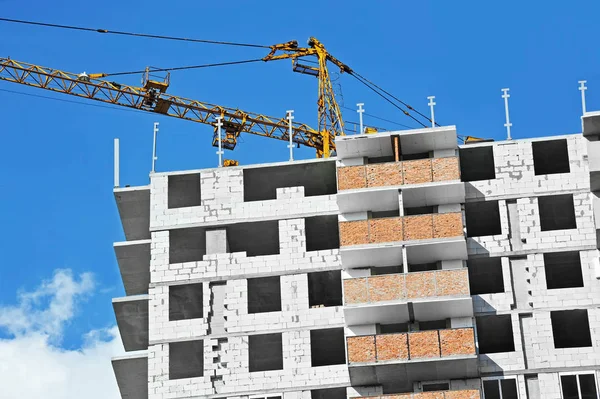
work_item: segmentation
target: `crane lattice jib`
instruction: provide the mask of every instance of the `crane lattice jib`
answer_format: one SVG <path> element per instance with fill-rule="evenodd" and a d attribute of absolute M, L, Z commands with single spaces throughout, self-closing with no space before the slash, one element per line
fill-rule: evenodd
<path fill-rule="evenodd" d="M 289 121 L 285 118 L 274 118 L 259 114 L 245 112 L 239 109 L 229 108 L 149 90 L 143 88 L 125 85 L 100 79 L 84 78 L 80 75 L 0 57 L 0 80 L 12 82 L 112 104 L 160 114 L 215 126 L 214 117 L 223 116 L 224 125 L 234 126 L 238 134 L 242 132 L 288 141 Z M 317 156 L 329 156 L 329 151 L 324 149 L 322 136 L 319 132 L 302 123 L 293 123 L 293 142 L 317 149 Z M 332 143 L 328 141 L 325 146 L 333 150 Z"/>

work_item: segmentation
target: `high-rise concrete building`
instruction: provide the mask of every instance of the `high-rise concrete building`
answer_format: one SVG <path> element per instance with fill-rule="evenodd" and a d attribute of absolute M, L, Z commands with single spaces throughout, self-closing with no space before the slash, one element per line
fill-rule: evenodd
<path fill-rule="evenodd" d="M 455 126 L 342 137 L 336 140 L 338 158 L 151 174 L 149 186 L 113 189 L 127 241 L 113 244 L 127 296 L 112 300 L 127 356 L 112 360 L 122 398 L 309 399 L 375 398 L 380 399 L 597 399 L 600 362 L 600 266 L 598 260 L 598 231 L 600 227 L 600 112 L 583 116 L 583 134 L 458 145 Z"/>

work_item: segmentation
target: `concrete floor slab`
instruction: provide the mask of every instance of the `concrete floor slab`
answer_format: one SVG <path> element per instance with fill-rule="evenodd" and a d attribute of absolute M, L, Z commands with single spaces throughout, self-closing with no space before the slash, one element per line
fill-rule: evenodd
<path fill-rule="evenodd" d="M 113 298 L 112 302 L 119 330 L 125 350 L 130 351 L 146 350 L 148 347 L 149 323 L 148 309 L 149 295 L 136 295 L 119 298 Z"/>
<path fill-rule="evenodd" d="M 113 190 L 125 236 L 127 241 L 135 240 L 150 239 L 149 221 L 150 219 L 150 190 L 149 186 L 140 186 L 138 187 L 116 188 Z"/>
<path fill-rule="evenodd" d="M 142 240 L 119 242 L 114 243 L 113 246 L 119 267 L 124 287 L 127 295 L 134 295 L 147 294 L 150 281 L 150 249 L 151 239 L 146 240 Z"/>
<path fill-rule="evenodd" d="M 583 134 L 585 136 L 591 136 L 600 134 L 600 111 L 593 112 L 587 112 L 582 116 Z"/>
<path fill-rule="evenodd" d="M 148 356 L 147 351 L 141 351 L 124 356 L 112 358 L 112 365 L 122 399 L 148 399 Z"/>

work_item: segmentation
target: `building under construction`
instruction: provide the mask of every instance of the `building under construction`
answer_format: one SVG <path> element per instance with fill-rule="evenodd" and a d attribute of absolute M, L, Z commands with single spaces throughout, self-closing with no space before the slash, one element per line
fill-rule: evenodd
<path fill-rule="evenodd" d="M 546 399 L 597 398 L 600 361 L 600 271 L 597 234 L 600 224 L 600 113 L 586 113 L 582 118 L 583 133 L 523 140 L 485 141 L 457 146 L 457 130 L 454 126 L 336 137 L 336 158 L 151 174 L 149 186 L 117 188 L 113 190 L 127 241 L 113 244 L 127 295 L 112 302 L 127 355 L 112 360 L 122 398 L 317 399 L 373 398 L 382 399 Z"/>

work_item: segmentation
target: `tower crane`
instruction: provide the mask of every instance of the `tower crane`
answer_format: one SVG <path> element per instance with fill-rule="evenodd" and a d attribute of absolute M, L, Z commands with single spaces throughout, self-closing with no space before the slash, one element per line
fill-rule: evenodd
<path fill-rule="evenodd" d="M 215 126 L 213 145 L 217 146 L 218 138 L 214 118 L 221 116 L 225 135 L 221 142 L 224 149 L 234 150 L 241 132 L 282 140 L 289 141 L 289 122 L 285 117 L 277 118 L 172 95 L 166 93 L 170 83 L 170 72 L 157 80 L 153 74 L 157 71 L 169 71 L 165 69 L 145 69 L 141 87 L 126 85 L 104 79 L 111 75 L 103 73 L 77 74 L 60 70 L 5 58 L 0 58 L 0 80 L 11 82 L 102 102 L 160 114 Z M 310 37 L 307 48 L 299 47 L 296 41 L 270 46 L 270 52 L 261 60 L 270 61 L 291 58 L 294 71 L 317 77 L 319 86 L 318 109 L 318 129 L 314 129 L 305 124 L 294 122 L 292 126 L 292 141 L 300 145 L 315 148 L 317 157 L 329 157 L 335 150 L 335 137 L 344 135 L 344 127 L 339 106 L 336 102 L 327 67 L 328 60 L 340 68 L 341 72 L 352 72 L 350 68 L 329 54 L 317 39 Z M 317 67 L 300 64 L 297 60 L 314 55 L 319 63 Z"/>

